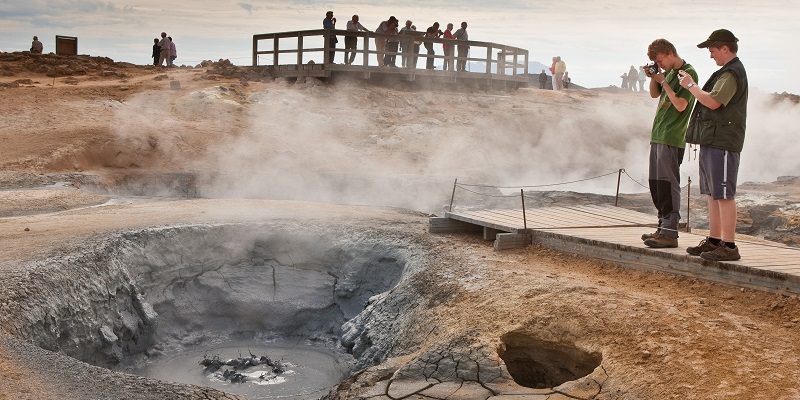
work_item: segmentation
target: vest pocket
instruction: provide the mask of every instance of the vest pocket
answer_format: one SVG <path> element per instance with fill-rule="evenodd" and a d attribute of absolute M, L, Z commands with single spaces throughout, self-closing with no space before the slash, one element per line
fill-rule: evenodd
<path fill-rule="evenodd" d="M 694 123 L 690 124 L 687 134 L 686 141 L 690 143 L 702 145 L 708 145 L 712 143 L 716 135 L 716 129 L 717 127 L 715 121 L 711 120 L 696 120 Z"/>

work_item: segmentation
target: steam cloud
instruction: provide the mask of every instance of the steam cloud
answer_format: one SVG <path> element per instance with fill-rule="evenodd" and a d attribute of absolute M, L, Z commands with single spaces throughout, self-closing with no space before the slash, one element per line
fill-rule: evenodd
<path fill-rule="evenodd" d="M 564 190 L 614 194 L 618 169 L 624 168 L 639 184 L 623 177 L 622 192 L 645 192 L 650 131 L 657 101 L 643 94 L 608 91 L 571 91 L 558 93 L 530 90 L 508 93 L 415 92 L 401 86 L 390 89 L 343 83 L 332 86 L 292 85 L 275 81 L 246 94 L 219 87 L 187 94 L 176 103 L 173 115 L 145 129 L 167 129 L 189 125 L 196 133 L 175 134 L 158 145 L 166 160 L 194 156 L 188 167 L 204 176 L 201 195 L 215 197 L 255 197 L 403 207 L 428 212 L 438 212 L 449 200 L 453 181 L 508 186 L 551 184 L 613 173 L 606 177 L 570 185 L 547 187 L 541 190 Z M 747 141 L 743 151 L 740 181 L 773 181 L 777 176 L 796 174 L 800 163 L 790 145 L 794 122 L 800 119 L 800 106 L 752 89 L 749 104 Z M 150 97 L 146 101 L 130 100 L 125 114 L 148 115 L 171 106 L 166 97 Z M 681 169 L 684 185 L 688 175 L 697 180 L 697 164 L 689 150 Z M 216 136 L 211 147 L 199 151 L 185 135 Z M 147 135 L 121 123 L 120 134 L 127 138 Z"/>

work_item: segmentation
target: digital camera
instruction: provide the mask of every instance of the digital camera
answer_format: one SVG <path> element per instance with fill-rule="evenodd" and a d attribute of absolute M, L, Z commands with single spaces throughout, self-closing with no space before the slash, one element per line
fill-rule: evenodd
<path fill-rule="evenodd" d="M 651 62 L 642 67 L 647 71 L 648 75 L 652 75 L 657 74 L 660 70 L 658 66 L 655 62 Z"/>

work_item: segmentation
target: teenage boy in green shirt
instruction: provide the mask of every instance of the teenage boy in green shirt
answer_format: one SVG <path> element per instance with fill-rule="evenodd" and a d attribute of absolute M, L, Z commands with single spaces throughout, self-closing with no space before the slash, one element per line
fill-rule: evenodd
<path fill-rule="evenodd" d="M 657 39 L 648 46 L 648 58 L 656 64 L 652 69 L 645 67 L 645 74 L 650 80 L 649 91 L 652 98 L 660 98 L 652 127 L 648 181 L 652 199 L 658 213 L 659 223 L 657 231 L 651 234 L 645 234 L 641 237 L 646 246 L 654 248 L 676 248 L 678 244 L 678 224 L 680 217 L 680 166 L 685 148 L 685 135 L 695 98 L 688 90 L 680 85 L 678 74 L 679 69 L 697 80 L 697 74 L 692 66 L 679 57 L 673 44 L 665 39 Z"/>

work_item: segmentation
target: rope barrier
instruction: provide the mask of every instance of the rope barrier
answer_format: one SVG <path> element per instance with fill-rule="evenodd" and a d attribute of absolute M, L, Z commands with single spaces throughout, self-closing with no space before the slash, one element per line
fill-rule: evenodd
<path fill-rule="evenodd" d="M 488 197 L 499 198 L 515 198 L 518 196 L 516 195 L 494 195 L 483 193 L 478 192 L 462 187 L 462 184 L 457 184 L 455 185 L 465 191 L 475 194 L 484 196 Z"/>
<path fill-rule="evenodd" d="M 495 186 L 491 185 L 469 184 L 459 184 L 459 186 L 480 187 L 503 189 L 535 188 L 542 187 L 556 186 L 568 184 L 581 182 L 595 179 L 611 175 L 618 173 L 618 171 L 614 171 L 609 173 L 593 177 L 572 181 L 538 185 L 512 186 Z"/>
<path fill-rule="evenodd" d="M 623 171 L 628 178 L 632 181 L 641 186 L 649 190 L 650 189 L 649 186 L 646 186 L 641 183 L 630 176 L 626 170 L 624 168 Z"/>

